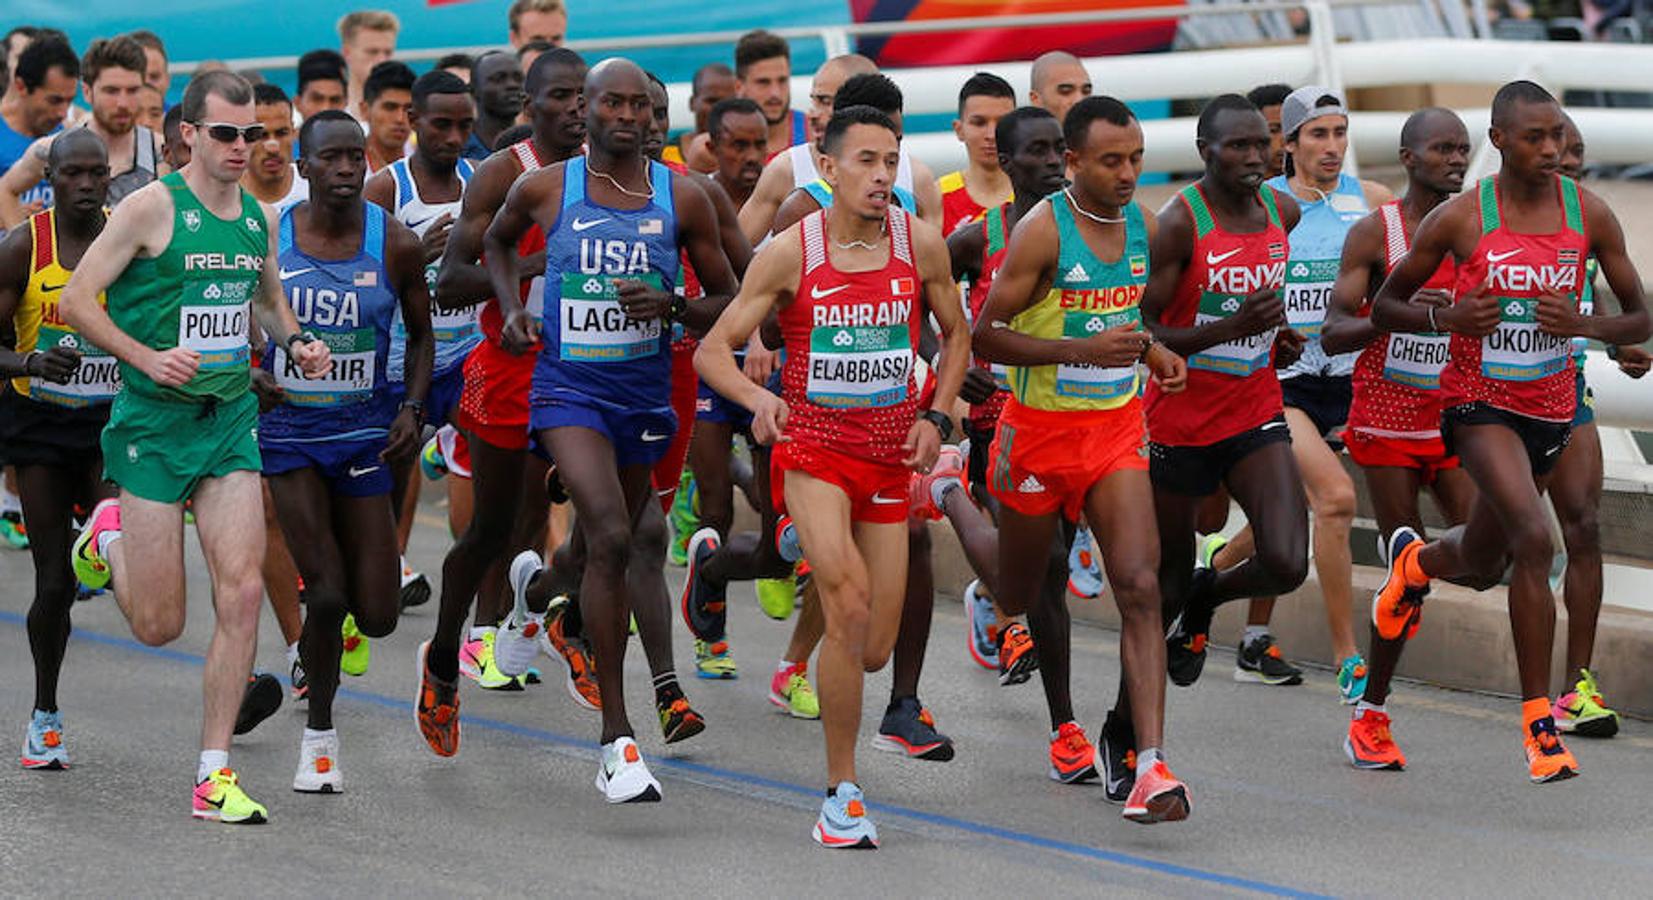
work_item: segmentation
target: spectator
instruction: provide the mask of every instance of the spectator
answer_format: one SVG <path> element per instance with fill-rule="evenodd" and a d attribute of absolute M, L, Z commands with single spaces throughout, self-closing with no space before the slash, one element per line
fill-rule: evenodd
<path fill-rule="evenodd" d="M 343 16 L 338 23 L 342 55 L 346 64 L 348 77 L 346 110 L 360 119 L 361 115 L 356 111 L 362 108 L 365 81 L 377 65 L 389 60 L 394 56 L 400 25 L 396 15 L 380 10 L 358 10 Z"/>
<path fill-rule="evenodd" d="M 329 49 L 317 49 L 306 53 L 300 57 L 297 67 L 297 96 L 294 105 L 301 120 L 327 109 L 345 109 L 347 101 L 347 68 L 343 55 Z"/>
<path fill-rule="evenodd" d="M 519 50 L 531 42 L 543 41 L 554 47 L 563 45 L 566 41 L 568 15 L 562 0 L 515 0 L 508 10 L 509 42 L 512 48 Z"/>

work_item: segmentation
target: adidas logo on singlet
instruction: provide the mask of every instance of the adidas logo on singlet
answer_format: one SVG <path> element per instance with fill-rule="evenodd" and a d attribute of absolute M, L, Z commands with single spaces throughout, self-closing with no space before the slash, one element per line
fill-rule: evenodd
<path fill-rule="evenodd" d="M 1089 276 L 1082 264 L 1076 262 L 1074 266 L 1066 273 L 1064 277 L 1067 282 L 1082 282 L 1088 280 Z"/>
<path fill-rule="evenodd" d="M 1045 492 L 1046 488 L 1042 483 L 1037 480 L 1035 476 L 1030 474 L 1017 486 L 1017 491 L 1021 493 L 1040 493 Z"/>

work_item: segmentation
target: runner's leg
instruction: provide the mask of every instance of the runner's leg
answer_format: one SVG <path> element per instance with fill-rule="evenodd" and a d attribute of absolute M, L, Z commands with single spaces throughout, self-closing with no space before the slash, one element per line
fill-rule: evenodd
<path fill-rule="evenodd" d="M 264 591 L 260 571 L 265 548 L 261 504 L 261 475 L 251 471 L 237 471 L 203 480 L 195 490 L 192 506 L 197 524 L 197 534 L 212 577 L 215 626 L 207 654 L 203 678 L 205 697 L 202 736 L 202 749 L 227 750 L 256 649 L 258 618 Z"/>
<path fill-rule="evenodd" d="M 1114 471 L 1090 489 L 1085 499 L 1086 518 L 1099 544 L 1106 575 L 1121 616 L 1121 670 L 1122 694 L 1130 700 L 1116 711 L 1131 718 L 1139 750 L 1163 747 L 1165 644 L 1160 616 L 1159 549 L 1154 530 L 1142 528 L 1142 511 L 1151 508 L 1152 488 L 1145 470 Z M 1050 655 L 1040 642 L 1042 672 Z"/>
<path fill-rule="evenodd" d="M 488 568 L 498 562 L 510 539 L 521 491 L 524 452 L 496 447 L 473 437 L 468 440 L 473 466 L 474 515 L 469 527 L 450 549 L 444 562 L 441 596 L 437 625 L 427 659 L 432 675 L 450 683 L 458 677 L 458 655 L 467 617 Z"/>
<path fill-rule="evenodd" d="M 1568 614 L 1567 633 L 1566 670 L 1560 694 L 1570 690 L 1581 669 L 1590 668 L 1603 591 L 1600 534 L 1598 516 L 1603 486 L 1603 461 L 1599 431 L 1593 421 L 1573 429 L 1570 443 L 1564 450 L 1549 483 L 1549 494 L 1560 523 L 1567 559 L 1563 597 Z"/>
<path fill-rule="evenodd" d="M 341 625 L 349 608 L 346 563 L 339 539 L 350 532 L 334 531 L 332 497 L 323 478 L 315 468 L 304 468 L 266 477 L 284 535 L 292 537 L 293 558 L 305 582 L 306 606 L 300 649 L 310 688 L 306 725 L 312 730 L 332 729 L 332 706 L 340 678 L 339 662 L 342 651 Z"/>

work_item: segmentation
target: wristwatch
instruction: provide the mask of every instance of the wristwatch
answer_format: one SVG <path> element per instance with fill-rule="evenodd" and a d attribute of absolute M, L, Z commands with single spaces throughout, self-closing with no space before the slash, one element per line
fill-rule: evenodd
<path fill-rule="evenodd" d="M 317 336 L 312 332 L 308 330 L 303 330 L 295 332 L 288 337 L 284 345 L 286 350 L 291 351 L 295 343 L 300 342 L 309 343 L 318 340 Z"/>
<path fill-rule="evenodd" d="M 920 412 L 920 418 L 928 421 L 937 428 L 940 438 L 944 442 L 951 438 L 952 428 L 952 422 L 950 417 L 943 413 L 934 409 L 928 409 Z"/>
<path fill-rule="evenodd" d="M 414 411 L 416 417 L 416 421 L 422 426 L 425 420 L 424 415 L 424 402 L 420 400 L 410 399 L 405 399 L 398 405 L 398 413 L 403 409 L 410 409 Z"/>

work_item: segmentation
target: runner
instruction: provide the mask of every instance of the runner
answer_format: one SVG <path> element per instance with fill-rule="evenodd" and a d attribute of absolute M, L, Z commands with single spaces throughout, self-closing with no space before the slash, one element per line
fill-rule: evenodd
<path fill-rule="evenodd" d="M 347 110 L 347 79 L 345 59 L 338 52 L 328 49 L 317 49 L 300 56 L 297 66 L 297 84 L 294 104 L 301 120 L 327 109 Z"/>
<path fill-rule="evenodd" d="M 47 162 L 56 204 L 0 240 L 0 318 L 16 336 L 15 348 L 0 351 L 0 373 L 11 379 L 11 390 L 0 391 L 0 461 L 16 468 L 23 510 L 29 524 L 35 591 L 27 622 L 34 665 L 35 691 L 33 710 L 20 757 L 25 769 L 63 769 L 70 763 L 58 698 L 58 683 L 70 630 L 70 613 L 76 594 L 70 556 L 75 508 L 88 509 L 114 492 L 104 480 L 98 439 L 119 383 L 114 359 L 85 341 L 64 322 L 58 307 L 63 286 L 105 223 L 103 204 L 108 178 L 107 152 L 93 133 L 83 129 L 54 143 Z"/>
<path fill-rule="evenodd" d="M 472 68 L 470 86 L 475 98 L 475 127 L 464 146 L 463 157 L 479 163 L 491 155 L 500 135 L 513 126 L 523 111 L 527 99 L 524 89 L 524 71 L 512 54 L 497 50 L 487 52 L 478 57 Z"/>
<path fill-rule="evenodd" d="M 279 272 L 296 318 L 306 334 L 339 351 L 324 378 L 307 379 L 278 344 L 268 345 L 255 383 L 260 395 L 259 443 L 278 518 L 305 584 L 306 605 L 301 655 L 309 677 L 308 710 L 293 790 L 332 794 L 344 789 L 332 709 L 344 647 L 343 626 L 347 613 L 362 636 L 386 637 L 397 624 L 397 553 L 388 467 L 417 450 L 431 369 L 432 345 L 423 248 L 417 236 L 362 198 L 366 142 L 357 121 L 342 111 L 325 111 L 305 121 L 299 167 L 310 188 L 310 198 L 282 214 L 279 224 Z M 405 330 L 405 391 L 394 391 L 385 374 L 394 320 Z"/>
<path fill-rule="evenodd" d="M 265 128 L 264 139 L 251 147 L 248 168 L 241 185 L 258 200 L 273 207 L 278 214 L 309 197 L 308 186 L 293 161 L 296 133 L 293 123 L 293 105 L 281 87 L 270 84 L 254 85 L 255 110 L 259 121 Z"/>
<path fill-rule="evenodd" d="M 1168 671 L 1174 683 L 1185 687 L 1198 679 L 1205 661 L 1207 632 L 1216 605 L 1236 598 L 1286 593 L 1306 578 L 1307 552 L 1306 500 L 1291 449 L 1275 367 L 1289 364 L 1302 339 L 1286 326 L 1283 292 L 1290 230 L 1300 221 L 1297 204 L 1286 194 L 1264 184 L 1269 152 L 1267 122 L 1245 97 L 1227 93 L 1208 102 L 1199 119 L 1196 138 L 1205 173 L 1161 210 L 1151 256 L 1153 270 L 1140 308 L 1153 336 L 1188 361 L 1187 390 L 1172 395 L 1151 382 L 1146 391 L 1150 462 L 1161 548 L 1160 578 L 1167 616 Z M 1227 569 L 1191 568 L 1196 513 L 1201 500 L 1225 485 L 1259 535 L 1253 557 Z"/>
<path fill-rule="evenodd" d="M 1137 365 L 1143 363 L 1164 395 L 1179 393 L 1187 380 L 1186 364 L 1142 329 L 1138 304 L 1149 278 L 1149 250 L 1155 231 L 1152 216 L 1133 199 L 1143 155 L 1142 130 L 1127 106 L 1111 97 L 1091 96 L 1073 105 L 1064 122 L 1065 160 L 1074 184 L 1037 205 L 1018 223 L 975 328 L 977 349 L 990 360 L 1008 365 L 1011 389 L 993 445 L 990 490 L 1000 503 L 999 603 L 1009 615 L 1028 610 L 1051 717 L 1050 776 L 1064 784 L 1095 776 L 1095 752 L 1074 718 L 1068 675 L 1071 660 L 1070 619 L 1064 603 L 1043 609 L 1048 554 L 1061 520 L 1087 519 L 1097 539 L 1122 620 L 1120 689 L 1111 720 L 1135 737 L 1124 746 L 1136 752 L 1132 789 L 1125 801 L 1124 818 L 1143 823 L 1182 820 L 1190 813 L 1190 796 L 1163 761 L 1164 680 L 1160 677 L 1164 648 L 1157 577 L 1159 547 L 1141 519 L 1152 504 Z"/>
<path fill-rule="evenodd" d="M 59 131 L 74 99 L 81 63 L 64 40 L 33 40 L 14 61 L 16 75 L 7 81 L 7 89 L 0 98 L 0 174 L 9 171 L 37 139 Z M 25 190 L 17 199 L 24 210 L 37 211 L 51 205 L 53 197 L 49 179 L 43 179 Z"/>
<path fill-rule="evenodd" d="M 942 198 L 942 234 L 950 236 L 962 224 L 979 220 L 989 208 L 1000 206 L 1013 199 L 1009 179 L 999 164 L 998 153 L 994 142 L 996 123 L 1016 106 L 1014 90 L 1008 82 L 993 73 L 979 72 L 967 79 L 959 93 L 959 113 L 953 124 L 954 134 L 965 147 L 967 157 L 966 168 L 944 174 L 937 182 Z"/>
<path fill-rule="evenodd" d="M 184 627 L 183 502 L 191 500 L 201 546 L 212 578 L 216 626 L 205 664 L 202 744 L 193 799 L 193 815 L 233 823 L 263 823 L 268 813 L 241 789 L 227 753 L 236 710 L 254 655 L 262 587 L 258 569 L 263 556 L 256 402 L 249 389 L 249 313 L 256 313 L 261 329 L 292 354 L 307 377 L 322 377 L 332 365 L 327 345 L 300 332 L 278 281 L 276 217 L 237 186 L 249 156 L 248 140 L 261 138 L 250 87 L 238 75 L 211 71 L 192 80 L 183 97 L 184 134 L 193 146 L 192 162 L 119 205 L 64 290 L 61 309 L 68 324 L 119 359 L 122 387 L 101 440 L 106 473 L 121 489 L 120 500 L 99 503 L 73 548 L 77 577 L 90 589 L 109 585 L 137 640 L 156 646 L 175 640 Z M 107 288 L 108 312 L 96 300 Z"/>
<path fill-rule="evenodd" d="M 692 77 L 689 107 L 694 117 L 693 129 L 686 129 L 670 140 L 662 155 L 662 161 L 685 165 L 695 170 L 709 173 L 715 170 L 715 161 L 710 144 L 711 136 L 710 117 L 712 109 L 723 101 L 737 98 L 738 84 L 733 70 L 722 62 L 710 62 L 698 68 Z M 765 119 L 765 139 L 767 139 L 767 119 Z M 760 106 L 759 115 L 764 115 Z"/>
<path fill-rule="evenodd" d="M 1274 83 L 1257 86 L 1245 95 L 1259 110 L 1268 122 L 1271 139 L 1271 153 L 1268 169 L 1270 178 L 1276 178 L 1286 174 L 1285 160 L 1286 150 L 1286 138 L 1281 126 L 1281 115 L 1285 100 L 1294 91 L 1289 85 Z"/>
<path fill-rule="evenodd" d="M 671 408 L 671 359 L 664 325 L 680 321 L 688 329 L 708 328 L 736 286 L 720 243 L 716 209 L 692 178 L 675 174 L 641 155 L 653 108 L 646 73 L 626 59 L 608 59 L 591 70 L 585 84 L 588 154 L 521 179 L 486 233 L 486 263 L 498 297 L 519 280 L 517 260 L 508 252 L 534 224 L 546 231 L 549 322 L 533 377 L 532 426 L 541 449 L 555 461 L 589 552 L 578 599 L 596 663 L 603 717 L 598 787 L 610 803 L 660 800 L 660 791 L 634 742 L 623 693 L 623 664 L 631 599 L 626 576 L 638 521 L 651 498 L 650 471 L 666 452 L 677 423 Z M 516 352 L 536 344 L 539 322 L 519 304 L 506 301 L 503 341 Z M 693 304 L 673 294 L 681 247 L 705 288 L 705 298 Z M 542 610 L 549 596 L 537 596 L 532 607 Z M 457 738 L 458 722 L 451 719 L 448 733 Z"/>
<path fill-rule="evenodd" d="M 707 132 L 710 150 L 717 165 L 710 178 L 729 195 L 738 211 L 751 198 L 763 172 L 763 164 L 766 154 L 766 129 L 763 125 L 761 108 L 749 99 L 733 97 L 717 102 L 707 117 Z"/>
<path fill-rule="evenodd" d="M 759 29 L 745 33 L 735 45 L 735 61 L 736 95 L 754 100 L 763 111 L 769 130 L 767 144 L 773 157 L 785 148 L 812 140 L 805 113 L 790 108 L 791 98 L 790 86 L 791 68 L 790 46 L 785 39 L 765 30 Z"/>
<path fill-rule="evenodd" d="M 561 46 L 566 40 L 568 21 L 567 11 L 561 0 L 514 0 L 507 12 L 509 44 L 515 48 L 536 40 L 543 40 L 554 46 Z"/>
<path fill-rule="evenodd" d="M 821 140 L 824 168 L 839 202 L 782 233 L 755 261 L 735 302 L 707 337 L 697 357 L 697 368 L 713 389 L 752 410 L 754 437 L 775 447 L 775 470 L 781 475 L 776 506 L 790 508 L 809 558 L 827 622 L 820 666 L 829 787 L 813 832 L 815 840 L 828 847 L 877 847 L 878 833 L 866 810 L 854 763 L 864 672 L 882 668 L 894 645 L 904 593 L 907 543 L 898 537 L 905 526 L 910 470 L 929 470 L 952 423 L 947 417 L 967 365 L 969 348 L 944 244 L 935 230 L 889 204 L 900 156 L 897 124 L 872 108 L 838 107 Z M 732 351 L 777 307 L 787 349 L 784 400 L 752 382 L 735 366 Z M 945 347 L 932 408 L 919 412 L 912 375 L 919 323 L 926 309 L 941 324 Z"/>
<path fill-rule="evenodd" d="M 1638 272 L 1626 254 L 1620 224 L 1605 203 L 1558 172 L 1566 139 L 1561 108 L 1547 91 L 1530 81 L 1514 81 L 1501 87 L 1493 101 L 1490 139 L 1503 157 L 1498 174 L 1481 181 L 1474 192 L 1446 202 L 1418 228 L 1410 254 L 1393 270 L 1374 301 L 1374 326 L 1385 330 L 1404 326 L 1407 302 L 1449 253 L 1460 262 L 1454 305 L 1434 314 L 1434 330 L 1451 332 L 1449 362 L 1442 375 L 1442 430 L 1447 450 L 1458 453 L 1481 494 L 1467 522 L 1426 544 L 1411 528 L 1401 527 L 1389 536 L 1386 551 L 1390 573 L 1372 606 L 1377 634 L 1391 640 L 1413 633 L 1430 579 L 1468 576 L 1493 580 L 1513 562 L 1507 594 L 1523 700 L 1523 737 L 1531 781 L 1541 784 L 1578 775 L 1580 765 L 1560 740 L 1548 691 L 1555 610 L 1548 580 L 1554 549 L 1541 497 L 1570 433 L 1577 398 L 1569 338 L 1577 335 L 1619 345 L 1641 343 L 1650 333 Z M 1624 311 L 1618 315 L 1582 315 L 1578 308 L 1587 260 L 1593 255 Z"/>
<path fill-rule="evenodd" d="M 380 10 L 357 10 L 340 17 L 337 26 L 340 42 L 340 57 L 344 62 L 348 78 L 345 110 L 366 124 L 365 111 L 365 83 L 377 66 L 394 58 L 400 23 L 395 14 Z"/>
<path fill-rule="evenodd" d="M 401 62 L 390 60 L 375 66 L 363 85 L 363 98 L 358 109 L 358 118 L 367 125 L 369 174 L 373 173 L 404 157 L 411 132 L 410 119 L 413 89 L 416 78 L 411 68 Z"/>
<path fill-rule="evenodd" d="M 1061 123 L 1069 109 L 1082 99 L 1091 95 L 1093 90 L 1091 80 L 1080 59 L 1071 53 L 1058 49 L 1041 54 L 1033 63 L 1030 72 L 1029 104 L 1048 110 Z"/>
<path fill-rule="evenodd" d="M 1414 112 L 1402 128 L 1400 158 L 1408 179 L 1404 199 L 1387 203 L 1351 227 L 1344 245 L 1338 279 L 1331 298 L 1322 339 L 1328 353 L 1360 352 L 1354 372 L 1346 442 L 1351 458 L 1363 468 L 1380 536 L 1406 525 L 1423 533 L 1418 494 L 1426 486 L 1450 526 L 1466 521 L 1475 499 L 1474 483 L 1442 444 L 1440 430 L 1440 374 L 1446 363 L 1448 337 L 1444 334 L 1382 333 L 1372 327 L 1370 301 L 1388 273 L 1407 252 L 1419 222 L 1461 189 L 1472 149 L 1466 128 L 1454 113 L 1437 107 Z M 1363 768 L 1404 768 L 1405 758 L 1393 740 L 1385 701 L 1404 643 L 1372 634 L 1369 676 L 1350 723 L 1343 749 L 1353 765 Z M 1430 332 L 1428 315 L 1444 313 L 1457 272 L 1453 261 L 1446 261 L 1414 296 L 1405 313 L 1421 332 Z"/>

